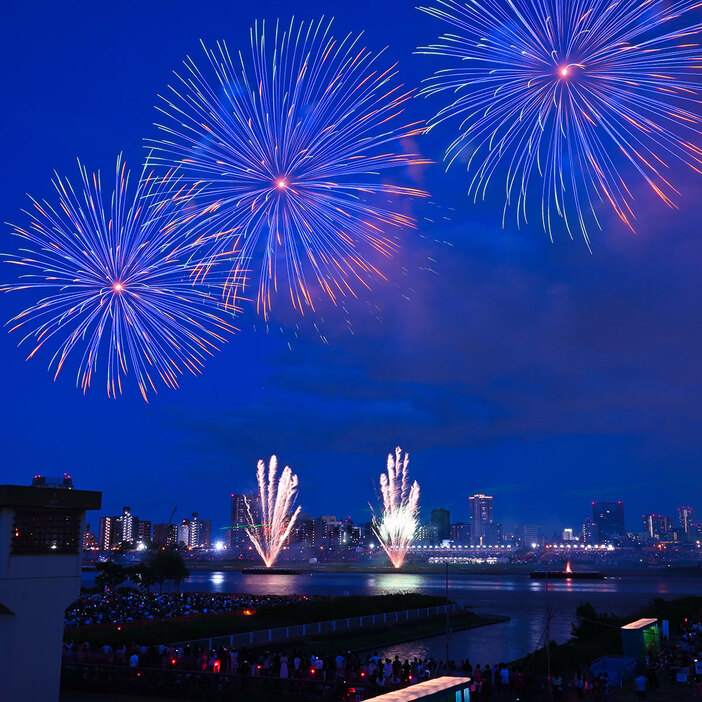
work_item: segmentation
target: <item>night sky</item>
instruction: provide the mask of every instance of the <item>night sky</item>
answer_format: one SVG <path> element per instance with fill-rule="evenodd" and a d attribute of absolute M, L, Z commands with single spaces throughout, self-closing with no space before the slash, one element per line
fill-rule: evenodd
<path fill-rule="evenodd" d="M 74 365 L 53 383 L 46 352 L 28 362 L 17 335 L 0 334 L 0 394 L 3 404 L 0 482 L 28 484 L 33 474 L 72 474 L 76 487 L 103 491 L 104 514 L 115 514 L 127 503 L 140 518 L 165 522 L 176 504 L 180 518 L 195 510 L 218 527 L 228 522 L 228 493 L 253 489 L 255 461 L 274 452 L 300 475 L 303 512 L 369 519 L 368 503 L 388 452 L 398 443 L 410 452 L 412 474 L 421 484 L 423 508 L 450 507 L 453 521 L 467 520 L 467 496 L 477 491 L 495 495 L 495 520 L 577 528 L 589 513 L 591 500 L 622 499 L 629 530 L 639 530 L 642 511 L 670 513 L 681 503 L 699 506 L 702 396 L 699 202 L 702 198 L 702 178 L 680 167 L 671 174 L 681 192 L 678 210 L 669 209 L 642 187 L 636 191 L 639 219 L 635 236 L 603 209 L 604 232 L 592 231 L 593 251 L 563 234 L 551 244 L 537 220 L 517 231 L 512 215 L 501 228 L 503 186 L 497 181 L 488 201 L 475 205 L 465 195 L 468 178 L 460 166 L 446 174 L 440 160 L 452 133 L 449 127 L 417 139 L 416 148 L 437 164 L 396 176 L 397 181 L 428 188 L 432 201 L 412 205 L 421 228 L 404 233 L 401 252 L 382 269 L 389 278 L 344 310 L 325 305 L 303 320 L 281 306 L 268 327 L 249 312 L 239 322 L 242 331 L 209 362 L 203 377 L 184 376 L 179 391 L 163 390 L 146 405 L 133 385 L 119 400 L 107 399 L 101 375 L 86 397 L 75 386 Z M 151 1 L 110 3 L 6 2 L 0 17 L 2 157 L 1 220 L 25 224 L 26 193 L 49 198 L 52 171 L 76 179 L 76 158 L 110 176 L 119 152 L 136 171 L 145 158 L 143 139 L 157 136 L 155 103 L 187 54 L 201 58 L 200 38 L 210 45 L 220 38 L 247 51 L 249 25 L 257 18 L 288 20 L 297 3 Z M 434 40 L 443 27 L 402 1 L 332 3 L 305 0 L 296 17 L 309 20 L 334 11 L 336 34 L 365 30 L 365 44 L 399 61 L 403 82 L 414 87 L 438 66 L 438 60 L 412 54 L 413 48 Z M 10 319 L 30 298 L 18 293 L 0 296 L 0 317 Z M 411 119 L 427 118 L 438 104 L 417 98 L 407 108 Z M 19 242 L 5 225 L 0 252 L 15 252 Z"/>

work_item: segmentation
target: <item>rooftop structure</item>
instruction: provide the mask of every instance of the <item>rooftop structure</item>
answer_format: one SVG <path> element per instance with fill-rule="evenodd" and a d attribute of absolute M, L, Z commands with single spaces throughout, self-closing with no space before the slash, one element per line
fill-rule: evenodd
<path fill-rule="evenodd" d="M 86 510 L 101 508 L 101 493 L 70 489 L 33 486 L 0 485 L 0 676 L 3 702 L 22 702 L 32 700 L 57 701 L 59 693 L 61 655 L 65 609 L 80 595 L 81 553 Z M 28 661 L 41 661 L 41 665 L 31 666 L 31 675 L 27 667 Z"/>

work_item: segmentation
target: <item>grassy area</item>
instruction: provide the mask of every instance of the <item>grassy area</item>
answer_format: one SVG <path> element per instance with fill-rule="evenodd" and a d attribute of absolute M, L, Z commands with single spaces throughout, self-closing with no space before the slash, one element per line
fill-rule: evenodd
<path fill-rule="evenodd" d="M 606 655 L 622 655 L 621 626 L 639 618 L 654 618 L 669 621 L 671 634 L 677 631 L 681 623 L 687 618 L 699 619 L 702 609 L 702 597 L 689 596 L 672 600 L 656 598 L 638 611 L 628 616 L 619 616 L 596 612 L 593 606 L 587 603 L 580 605 L 577 610 L 578 623 L 573 626 L 573 636 L 568 642 L 559 645 L 552 643 L 550 648 L 551 670 L 572 670 L 587 666 L 595 660 Z M 547 659 L 545 647 L 514 663 L 515 665 L 526 666 L 537 673 L 545 673 L 547 668 Z"/>
<path fill-rule="evenodd" d="M 83 641 L 96 646 L 107 644 L 114 646 L 136 642 L 145 645 L 152 645 L 271 628 L 336 619 L 442 605 L 446 602 L 446 598 L 413 593 L 372 596 L 358 596 L 331 598 L 316 601 L 300 602 L 282 606 L 261 607 L 249 616 L 238 613 L 211 614 L 176 618 L 160 621 L 145 621 L 66 630 L 65 638 Z"/>

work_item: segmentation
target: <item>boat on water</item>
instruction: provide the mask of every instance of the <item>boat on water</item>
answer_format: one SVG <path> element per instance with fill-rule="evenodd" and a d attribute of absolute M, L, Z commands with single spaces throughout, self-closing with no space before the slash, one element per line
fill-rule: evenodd
<path fill-rule="evenodd" d="M 599 571 L 573 571 L 568 560 L 565 570 L 540 570 L 531 572 L 529 576 L 533 579 L 556 579 L 565 580 L 588 579 L 592 580 L 605 578 L 604 574 Z"/>

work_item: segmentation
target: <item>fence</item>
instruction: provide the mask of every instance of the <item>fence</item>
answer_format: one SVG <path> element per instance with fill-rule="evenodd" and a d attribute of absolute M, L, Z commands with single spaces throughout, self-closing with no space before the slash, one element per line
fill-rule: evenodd
<path fill-rule="evenodd" d="M 176 642 L 169 645 L 176 646 L 187 643 L 200 646 L 209 650 L 223 646 L 231 648 L 240 648 L 327 634 L 410 622 L 437 616 L 459 612 L 464 608 L 461 602 L 453 604 L 354 617 L 245 632 Z"/>

